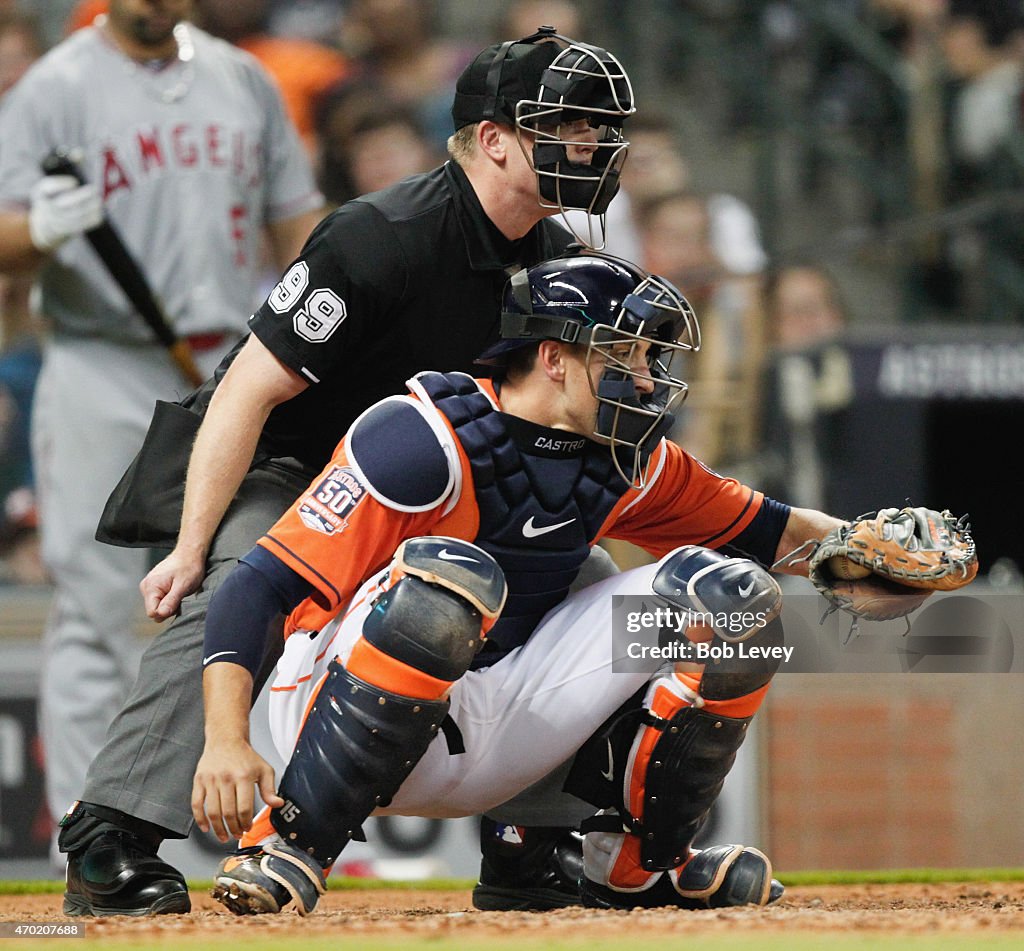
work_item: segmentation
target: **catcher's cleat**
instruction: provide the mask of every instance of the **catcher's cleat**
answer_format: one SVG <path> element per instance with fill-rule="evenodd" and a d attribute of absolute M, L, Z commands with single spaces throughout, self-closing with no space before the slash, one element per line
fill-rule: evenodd
<path fill-rule="evenodd" d="M 482 854 L 480 878 L 472 893 L 472 906 L 483 911 L 546 911 L 580 904 L 579 881 L 582 871 L 582 838 L 569 829 L 550 827 L 526 827 L 501 824 L 485 818 L 481 824 L 481 850 Z"/>
<path fill-rule="evenodd" d="M 690 859 L 681 867 L 660 875 L 652 886 L 640 891 L 623 891 L 585 879 L 581 883 L 582 903 L 589 907 L 626 909 L 671 906 L 692 909 L 735 907 L 749 904 L 763 906 L 780 900 L 785 887 L 772 876 L 772 865 L 768 858 L 757 849 L 735 845 L 720 845 L 701 850 L 691 850 Z"/>
<path fill-rule="evenodd" d="M 162 860 L 131 832 L 111 829 L 98 835 L 82 848 L 69 852 L 66 873 L 66 889 L 63 901 L 63 914 L 70 916 L 143 916 L 188 913 L 191 909 L 187 886 L 181 873 Z"/>
<path fill-rule="evenodd" d="M 241 849 L 223 860 L 216 874 L 211 895 L 236 915 L 274 914 L 280 912 L 292 899 L 299 914 L 305 916 L 314 910 L 320 896 L 326 892 L 324 871 L 311 857 L 276 838 L 258 846 Z"/>

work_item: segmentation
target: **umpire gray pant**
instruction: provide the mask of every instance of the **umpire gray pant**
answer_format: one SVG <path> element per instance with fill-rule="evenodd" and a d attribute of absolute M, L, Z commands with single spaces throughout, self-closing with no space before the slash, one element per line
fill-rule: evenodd
<path fill-rule="evenodd" d="M 201 589 L 182 600 L 180 614 L 163 626 L 141 658 L 138 678 L 126 702 L 110 726 L 104 745 L 89 767 L 82 801 L 115 809 L 157 825 L 180 836 L 187 836 L 192 825 L 190 803 L 193 774 L 204 745 L 203 701 L 201 672 L 205 622 L 211 597 L 243 556 L 307 487 L 313 473 L 292 460 L 273 459 L 247 474 L 213 541 Z M 279 653 L 282 641 L 276 636 L 267 647 Z"/>

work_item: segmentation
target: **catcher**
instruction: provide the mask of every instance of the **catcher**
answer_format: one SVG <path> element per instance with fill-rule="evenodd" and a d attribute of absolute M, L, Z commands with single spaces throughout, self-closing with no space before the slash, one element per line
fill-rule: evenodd
<path fill-rule="evenodd" d="M 486 813 L 506 823 L 497 830 L 515 868 L 546 860 L 554 843 L 520 836 L 520 828 L 579 826 L 583 851 L 544 878 L 529 873 L 518 891 L 494 851 L 472 896 L 476 908 L 557 907 L 573 903 L 610 908 L 764 905 L 782 895 L 767 856 L 738 844 L 691 848 L 782 657 L 781 590 L 766 566 L 799 549 L 782 571 L 803 575 L 822 552 L 860 557 L 861 529 L 820 512 L 790 507 L 713 472 L 663 437 L 687 391 L 670 358 L 698 349 L 701 335 L 691 307 L 669 283 L 615 258 L 587 252 L 539 264 L 512 277 L 506 292 L 500 342 L 485 354 L 495 378 L 425 372 L 410 380 L 410 395 L 385 399 L 355 421 L 325 470 L 235 569 L 213 598 L 204 647 L 206 746 L 195 776 L 192 805 L 199 827 L 243 839 L 217 872 L 213 895 L 236 914 L 275 913 L 290 903 L 307 915 L 323 892 L 328 869 L 371 812 L 445 817 Z M 761 661 L 662 664 L 634 673 L 614 668 L 626 651 L 609 637 L 616 595 L 640 595 L 681 615 L 687 640 L 737 646 Z M 963 529 L 941 514 L 916 510 L 877 520 L 878 546 L 894 544 L 906 554 L 891 556 L 911 580 L 910 563 L 925 559 L 951 570 L 913 579 L 918 584 L 966 583 L 976 568 Z M 277 611 L 292 612 L 270 699 L 272 732 L 289 765 L 275 791 L 273 770 L 248 744 L 249 698 L 268 623 Z M 660 560 L 566 595 L 590 547 L 605 535 L 640 543 Z M 660 646 L 663 630 L 640 633 L 643 649 Z M 885 559 L 864 548 L 863 564 L 877 572 Z M 254 783 L 268 806 L 253 821 Z"/>

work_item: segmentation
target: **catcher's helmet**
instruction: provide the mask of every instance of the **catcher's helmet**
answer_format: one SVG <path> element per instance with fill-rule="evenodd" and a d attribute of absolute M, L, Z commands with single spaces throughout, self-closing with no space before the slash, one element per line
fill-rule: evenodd
<path fill-rule="evenodd" d="M 509 280 L 504 296 L 500 340 L 481 355 L 477 363 L 496 367 L 499 375 L 511 351 L 552 339 L 585 346 L 588 372 L 596 353 L 602 355 L 605 367 L 598 381 L 590 374 L 591 386 L 599 405 L 593 436 L 609 444 L 618 469 L 625 479 L 642 488 L 647 457 L 675 421 L 671 410 L 683 403 L 688 385 L 670 372 L 673 359 L 682 353 L 700 350 L 700 327 L 691 305 L 671 283 L 617 257 L 586 251 L 580 254 L 553 259 L 520 271 Z M 632 350 L 639 341 L 649 342 L 646 374 L 636 371 Z M 637 378 L 654 382 L 653 392 L 641 395 L 634 384 Z"/>
<path fill-rule="evenodd" d="M 495 45 L 480 53 L 459 77 L 452 112 L 455 128 L 486 119 L 506 122 L 515 126 L 521 146 L 527 152 L 524 132 L 532 137 L 532 161 L 537 176 L 539 201 L 544 208 L 584 210 L 589 216 L 603 217 L 619 186 L 619 176 L 630 144 L 623 137 L 622 123 L 635 112 L 632 85 L 620 62 L 607 50 L 562 36 L 553 27 L 543 26 L 532 36 Z M 567 146 L 587 147 L 590 162 L 570 162 Z M 590 246 L 597 246 L 590 217 L 587 236 L 579 235 L 566 219 L 577 238 Z M 580 131 L 583 120 L 588 124 L 585 132 Z"/>

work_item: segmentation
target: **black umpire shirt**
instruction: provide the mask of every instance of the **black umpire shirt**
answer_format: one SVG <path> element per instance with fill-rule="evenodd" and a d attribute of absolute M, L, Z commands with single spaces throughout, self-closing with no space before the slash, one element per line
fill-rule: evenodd
<path fill-rule="evenodd" d="M 250 330 L 279 360 L 311 382 L 304 392 L 273 409 L 264 430 L 259 449 L 272 456 L 292 456 L 317 470 L 327 463 L 340 437 L 362 410 L 385 396 L 405 392 L 407 379 L 424 369 L 473 371 L 473 361 L 498 335 L 502 291 L 511 272 L 561 253 L 572 240 L 568 232 L 550 219 L 543 220 L 518 242 L 506 239 L 485 214 L 463 170 L 451 160 L 434 171 L 410 178 L 385 190 L 350 201 L 326 217 L 312 233 L 300 256 L 250 321 Z"/>

